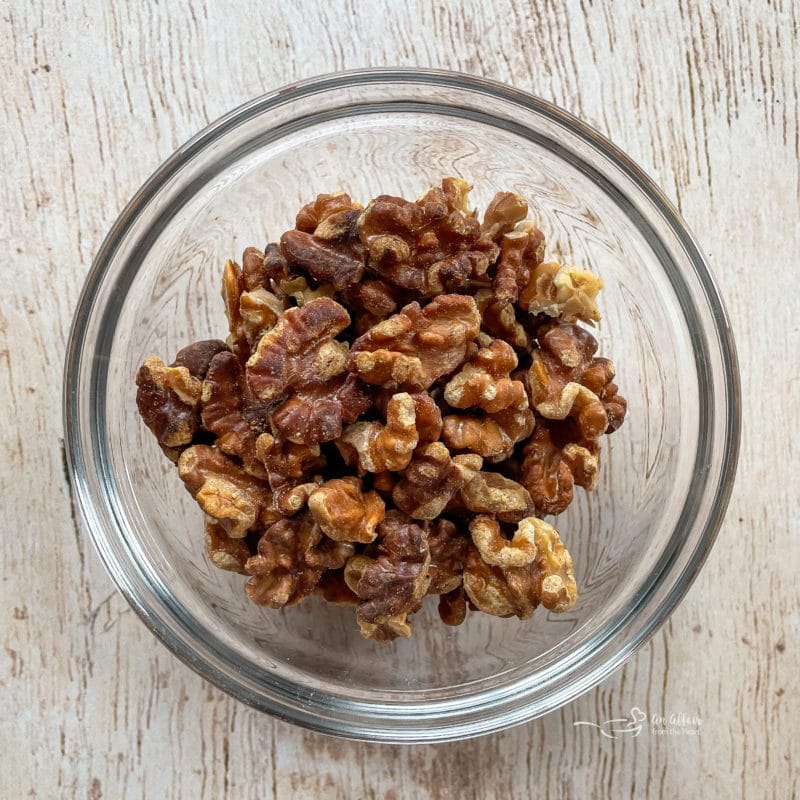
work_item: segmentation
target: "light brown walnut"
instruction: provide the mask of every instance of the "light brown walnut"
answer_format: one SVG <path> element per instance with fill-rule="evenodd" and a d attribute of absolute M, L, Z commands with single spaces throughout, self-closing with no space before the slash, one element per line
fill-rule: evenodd
<path fill-rule="evenodd" d="M 584 440 L 595 441 L 609 428 L 609 418 L 606 409 L 597 392 L 603 392 L 614 376 L 614 371 L 610 361 L 593 358 L 598 346 L 593 336 L 583 328 L 573 324 L 562 323 L 545 327 L 539 338 L 539 349 L 534 352 L 532 364 L 528 376 L 532 403 L 537 412 L 547 419 L 563 420 L 569 417 L 574 420 Z"/>
<path fill-rule="evenodd" d="M 493 616 L 502 617 L 518 616 L 522 619 L 530 618 L 538 602 L 535 597 L 528 599 L 518 598 L 509 585 L 505 574 L 500 568 L 491 566 L 485 562 L 474 545 L 469 546 L 463 574 L 463 587 L 467 596 L 474 607 L 483 612 Z"/>
<path fill-rule="evenodd" d="M 246 472 L 238 464 L 215 448 L 205 445 L 192 445 L 181 454 L 178 464 L 179 474 L 186 487 L 206 514 L 218 522 L 230 538 L 243 538 L 250 530 L 257 530 L 277 518 L 278 514 L 274 511 L 272 492 L 267 484 Z"/>
<path fill-rule="evenodd" d="M 521 519 L 511 540 L 504 537 L 499 523 L 494 518 L 484 515 L 479 515 L 472 520 L 469 527 L 472 540 L 486 564 L 505 568 L 526 566 L 531 563 L 536 556 L 535 532 L 538 524 L 545 525 L 542 521 L 532 517 Z"/>
<path fill-rule="evenodd" d="M 528 204 L 524 198 L 517 193 L 507 192 L 497 192 L 485 210 L 482 226 L 482 233 L 489 238 L 497 242 L 501 240 L 504 234 L 511 232 L 519 222 L 525 219 L 528 213 Z"/>
<path fill-rule="evenodd" d="M 361 480 L 352 476 L 347 478 L 329 480 L 312 491 L 308 499 L 308 505 L 310 512 L 325 534 L 334 541 L 368 543 L 375 539 L 377 525 L 383 520 L 385 513 L 385 504 L 376 491 L 363 492 Z"/>
<path fill-rule="evenodd" d="M 531 223 L 523 223 L 516 229 L 504 235 L 501 241 L 501 251 L 492 282 L 493 293 L 497 301 L 504 304 L 516 303 L 521 293 L 529 286 L 531 273 L 543 259 L 545 245 L 543 233 Z"/>
<path fill-rule="evenodd" d="M 294 276 L 285 278 L 279 282 L 277 292 L 279 296 L 289 299 L 293 303 L 298 306 L 303 306 L 315 300 L 322 298 L 334 299 L 336 293 L 331 285 L 324 283 L 312 288 L 305 276 Z"/>
<path fill-rule="evenodd" d="M 206 555 L 213 565 L 222 570 L 244 574 L 246 561 L 253 555 L 244 539 L 230 537 L 218 521 L 208 518 L 205 522 L 205 547 Z"/>
<path fill-rule="evenodd" d="M 474 545 L 468 553 L 464 574 L 464 588 L 471 602 L 480 610 L 495 616 L 505 617 L 515 615 L 522 619 L 528 619 L 540 604 L 549 610 L 558 613 L 566 611 L 574 605 L 578 596 L 572 559 L 560 539 L 558 532 L 551 526 L 539 520 L 533 530 L 535 554 L 532 561 L 522 566 L 499 567 L 487 563 Z"/>
<path fill-rule="evenodd" d="M 527 396 L 524 384 L 520 381 L 510 379 L 510 374 L 517 366 L 518 360 L 513 348 L 505 342 L 496 339 L 487 341 L 477 352 L 447 384 L 444 390 L 444 398 L 449 405 L 456 409 L 479 408 L 489 413 L 499 412 L 509 407 L 527 403 Z"/>
<path fill-rule="evenodd" d="M 518 522 L 534 507 L 530 493 L 519 483 L 496 472 L 477 471 L 468 476 L 460 493 L 460 498 L 466 508 L 473 513 L 492 515 L 505 522 Z"/>
<path fill-rule="evenodd" d="M 603 285 L 602 280 L 587 270 L 554 262 L 540 263 L 530 270 L 527 285 L 523 287 L 519 299 L 519 306 L 532 314 L 543 314 L 568 323 L 575 322 L 579 320 L 591 324 L 600 320 L 600 316 L 596 303 L 596 298 Z"/>
<path fill-rule="evenodd" d="M 492 461 L 502 461 L 510 456 L 516 444 L 530 436 L 534 427 L 534 416 L 530 409 L 527 395 L 523 390 L 515 403 L 500 411 L 480 416 L 464 414 L 455 414 L 444 417 L 443 422 L 442 439 L 452 451 L 468 451 L 479 455 Z"/>
<path fill-rule="evenodd" d="M 526 351 L 531 348 L 531 339 L 525 327 L 518 318 L 513 303 L 497 300 L 493 290 L 489 288 L 482 288 L 475 293 L 475 300 L 481 314 L 481 330 L 495 338 L 503 340 L 519 350 Z"/>
<path fill-rule="evenodd" d="M 531 568 L 535 577 L 537 594 L 542 605 L 551 612 L 561 613 L 571 608 L 579 598 L 574 573 L 574 567 L 572 557 L 561 541 L 558 531 L 550 525 L 539 520 L 535 532 L 535 538 L 537 549 L 537 556 Z"/>
<path fill-rule="evenodd" d="M 260 285 L 248 291 L 245 275 L 241 267 L 232 260 L 227 260 L 223 271 L 222 294 L 229 327 L 228 346 L 243 361 L 247 360 L 262 334 L 273 326 L 284 309 L 283 302 L 265 287 Z M 250 260 L 254 258 L 252 252 L 244 251 Z M 248 274 L 252 280 L 253 269 L 249 269 Z"/>
<path fill-rule="evenodd" d="M 387 471 L 399 471 L 405 469 L 411 461 L 412 455 L 419 442 L 419 437 L 416 425 L 416 411 L 413 399 L 408 393 L 398 393 L 393 396 L 386 406 L 386 423 L 376 422 L 358 422 L 347 427 L 335 443 L 346 462 L 352 466 L 357 466 L 361 474 L 368 472 L 379 473 Z"/>

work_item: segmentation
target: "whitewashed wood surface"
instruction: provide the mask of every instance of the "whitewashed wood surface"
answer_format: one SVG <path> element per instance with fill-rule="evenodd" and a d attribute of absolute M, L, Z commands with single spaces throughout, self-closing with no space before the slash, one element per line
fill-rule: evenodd
<path fill-rule="evenodd" d="M 0 554 L 0 798 L 439 798 L 620 797 L 786 798 L 798 796 L 800 721 L 797 692 L 800 598 L 798 399 L 800 395 L 800 160 L 798 3 L 791 0 L 716 3 L 483 0 L 464 2 L 262 2 L 92 2 L 11 0 L 0 7 L 0 398 Z M 379 65 L 440 66 L 497 78 L 550 99 L 598 127 L 638 161 L 667 190 L 701 240 L 728 302 L 739 348 L 743 378 L 744 441 L 738 478 L 727 520 L 705 568 L 671 621 L 622 670 L 573 705 L 526 726 L 487 738 L 433 747 L 394 748 L 333 740 L 277 722 L 231 700 L 191 672 L 155 641 L 113 588 L 90 544 L 77 532 L 63 466 L 60 387 L 64 345 L 73 308 L 92 257 L 119 210 L 159 162 L 205 124 L 251 96 L 321 72 Z M 572 722 L 626 716 L 635 705 L 652 714 L 701 717 L 700 734 L 610 739 Z"/>

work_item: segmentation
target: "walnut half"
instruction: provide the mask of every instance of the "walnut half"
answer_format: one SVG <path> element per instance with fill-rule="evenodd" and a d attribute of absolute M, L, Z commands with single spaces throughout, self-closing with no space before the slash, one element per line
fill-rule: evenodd
<path fill-rule="evenodd" d="M 470 550 L 464 572 L 464 588 L 471 602 L 485 613 L 503 617 L 515 615 L 522 619 L 529 618 L 539 604 L 554 612 L 564 612 L 573 606 L 578 597 L 572 560 L 555 529 L 544 521 L 532 517 L 521 522 L 514 541 L 503 545 L 492 526 L 481 525 L 475 547 Z M 487 552 L 494 564 L 486 562 Z"/>

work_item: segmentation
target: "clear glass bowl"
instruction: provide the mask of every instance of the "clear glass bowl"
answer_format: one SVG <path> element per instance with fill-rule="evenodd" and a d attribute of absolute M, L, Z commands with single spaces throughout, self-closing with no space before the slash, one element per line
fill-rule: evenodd
<path fill-rule="evenodd" d="M 583 123 L 545 102 L 498 83 L 445 72 L 382 70 L 332 75 L 297 84 L 252 101 L 209 126 L 174 154 L 143 186 L 117 220 L 98 253 L 77 308 L 65 368 L 65 419 L 70 470 L 81 515 L 113 580 L 152 631 L 183 661 L 229 694 L 264 711 L 316 730 L 360 739 L 405 742 L 457 739 L 509 727 L 551 711 L 593 687 L 652 635 L 687 590 L 712 545 L 726 506 L 734 475 L 739 437 L 739 390 L 734 346 L 722 300 L 695 242 L 663 194 L 624 154 Z M 527 623 L 472 614 L 459 629 L 440 624 L 432 598 L 414 618 L 414 636 L 387 646 L 361 639 L 350 607 L 331 606 L 316 598 L 280 612 L 257 608 L 245 598 L 242 577 L 212 569 L 203 554 L 202 516 L 137 415 L 133 379 L 139 363 L 151 353 L 170 359 L 182 345 L 199 338 L 225 337 L 226 326 L 218 288 L 223 260 L 290 227 L 297 208 L 316 193 L 342 188 L 363 201 L 381 192 L 415 197 L 446 174 L 462 176 L 475 185 L 472 201 L 482 208 L 497 190 L 511 189 L 530 199 L 533 216 L 547 236 L 550 252 L 602 275 L 600 354 L 613 358 L 630 413 L 622 429 L 606 440 L 599 488 L 590 495 L 582 493 L 556 522 L 575 562 L 581 600 L 569 613 L 549 616 L 542 608 Z"/>

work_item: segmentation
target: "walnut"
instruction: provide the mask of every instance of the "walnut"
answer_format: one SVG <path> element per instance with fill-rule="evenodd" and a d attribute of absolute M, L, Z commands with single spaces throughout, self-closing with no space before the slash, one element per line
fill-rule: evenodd
<path fill-rule="evenodd" d="M 473 544 L 468 550 L 463 575 L 463 587 L 470 602 L 480 611 L 498 617 L 508 617 L 516 615 L 523 619 L 529 618 L 536 606 L 536 601 L 520 602 L 521 598 L 517 598 L 508 583 L 504 572 L 499 568 L 487 564 Z"/>
<path fill-rule="evenodd" d="M 245 587 L 248 595 L 252 601 L 260 605 L 276 608 L 297 603 L 312 592 L 326 570 L 342 568 L 353 554 L 354 546 L 348 543 L 335 542 L 324 536 L 310 513 L 306 512 L 293 518 L 280 520 L 270 525 L 258 541 L 257 554 L 246 561 L 245 572 L 251 576 Z"/>
<path fill-rule="evenodd" d="M 431 520 L 439 516 L 452 498 L 459 490 L 464 482 L 461 473 L 453 463 L 447 447 L 440 442 L 434 442 L 417 449 L 402 478 L 393 489 L 392 498 L 397 507 L 414 519 Z"/>
<path fill-rule="evenodd" d="M 465 484 L 472 480 L 478 473 L 483 465 L 483 458 L 475 453 L 467 453 L 454 456 L 452 460 L 461 473 L 463 480 Z"/>
<path fill-rule="evenodd" d="M 202 410 L 201 415 L 203 426 L 217 437 L 215 445 L 222 452 L 242 459 L 248 472 L 265 477 L 255 458 L 255 443 L 257 435 L 249 423 L 243 412 L 244 397 L 242 393 L 244 384 L 244 371 L 238 358 L 231 351 L 224 351 L 214 356 L 209 367 L 202 385 Z"/>
<path fill-rule="evenodd" d="M 599 448 L 596 442 L 582 440 L 579 432 L 571 421 L 562 422 L 539 419 L 533 435 L 523 450 L 522 474 L 521 481 L 530 494 L 534 506 L 539 514 L 559 514 L 573 501 L 575 483 L 590 491 L 595 488 L 599 470 Z"/>
<path fill-rule="evenodd" d="M 383 281 L 375 279 L 366 279 L 348 287 L 344 294 L 348 307 L 359 309 L 370 314 L 377 320 L 381 320 L 397 310 L 397 302 L 395 293 L 390 286 Z"/>
<path fill-rule="evenodd" d="M 369 253 L 368 268 L 390 283 L 419 297 L 431 297 L 446 292 L 464 291 L 472 280 L 484 274 L 497 255 L 497 248 L 491 240 L 481 235 L 480 225 L 473 214 L 466 214 L 466 198 L 469 188 L 465 181 L 446 179 L 441 188 L 433 188 L 415 202 L 382 194 L 370 202 L 358 220 L 359 237 Z"/>
<path fill-rule="evenodd" d="M 517 366 L 518 360 L 513 348 L 502 340 L 491 340 L 486 345 L 480 348 L 477 352 L 447 384 L 444 390 L 444 398 L 451 407 L 459 409 L 478 407 L 489 413 L 501 411 L 511 406 L 518 406 L 528 401 L 523 382 L 509 379 L 510 374 Z"/>
<path fill-rule="evenodd" d="M 441 434 L 443 425 L 441 411 L 433 398 L 427 394 L 412 394 L 411 397 L 414 405 L 415 421 L 418 437 L 418 445 L 428 444 L 437 441 Z"/>
<path fill-rule="evenodd" d="M 384 320 L 397 310 L 396 290 L 382 280 L 374 279 L 367 279 L 348 287 L 342 294 L 343 300 L 350 310 L 353 321 L 354 336 L 358 337 L 366 333 L 373 327 Z"/>
<path fill-rule="evenodd" d="M 533 506 L 531 495 L 521 484 L 498 473 L 492 472 L 478 471 L 467 477 L 459 497 L 468 510 L 480 514 L 492 515 L 505 522 L 516 522 L 523 518 Z"/>
<path fill-rule="evenodd" d="M 451 592 L 461 586 L 464 566 L 469 545 L 469 539 L 458 528 L 454 522 L 444 518 L 439 518 L 431 523 L 429 535 L 430 564 L 429 568 L 430 582 L 427 594 L 443 594 Z"/>
<path fill-rule="evenodd" d="M 178 464 L 179 474 L 186 487 L 206 514 L 218 522 L 230 538 L 242 538 L 251 530 L 255 530 L 278 517 L 272 506 L 272 493 L 264 482 L 246 472 L 232 460 L 213 447 L 205 445 L 192 445 L 181 454 Z"/>
<path fill-rule="evenodd" d="M 589 332 L 577 325 L 564 323 L 547 327 L 539 337 L 540 348 L 533 353 L 533 362 L 528 375 L 532 404 L 541 415 L 549 419 L 562 420 L 569 416 L 575 421 L 584 440 L 596 441 L 609 427 L 609 419 L 605 407 L 594 388 L 602 393 L 615 374 L 610 361 L 593 358 L 598 343 Z M 586 385 L 586 375 L 592 388 Z"/>
<path fill-rule="evenodd" d="M 499 460 L 508 457 L 516 443 L 528 437 L 533 429 L 534 421 L 524 383 L 509 378 L 511 370 L 517 366 L 517 358 L 511 346 L 499 340 L 495 340 L 478 350 L 476 354 L 445 387 L 444 396 L 449 405 L 459 409 L 480 408 L 486 412 L 485 416 L 453 415 L 444 417 L 442 437 L 446 444 L 454 450 L 468 450 L 485 457 Z"/>
<path fill-rule="evenodd" d="M 304 507 L 310 495 L 319 486 L 312 478 L 324 469 L 324 464 L 319 445 L 305 445 L 278 438 L 266 433 L 258 437 L 255 444 L 256 456 L 266 469 L 268 479 L 274 498 L 274 506 L 281 514 L 289 516 L 298 512 Z"/>
<path fill-rule="evenodd" d="M 545 314 L 565 322 L 573 322 L 580 320 L 589 323 L 599 321 L 600 317 L 595 301 L 597 295 L 603 285 L 602 280 L 589 271 L 572 266 L 549 262 L 540 264 L 530 271 L 529 279 L 519 298 L 519 306 L 533 314 Z"/>
<path fill-rule="evenodd" d="M 374 490 L 385 496 L 390 496 L 393 489 L 397 482 L 397 475 L 387 470 L 372 475 L 371 485 Z"/>
<path fill-rule="evenodd" d="M 596 394 L 605 409 L 609 421 L 605 433 L 611 433 L 617 430 L 623 423 L 627 410 L 627 402 L 624 397 L 619 395 L 617 386 L 613 381 L 615 370 L 611 360 L 595 357 L 581 377 L 581 383 L 588 389 Z"/>
<path fill-rule="evenodd" d="M 434 398 L 427 393 L 412 393 L 411 397 L 413 402 L 416 419 L 415 423 L 417 430 L 419 446 L 437 441 L 440 437 L 442 429 L 442 420 L 441 411 Z M 375 392 L 373 399 L 373 408 L 379 412 L 381 416 L 385 417 L 389 402 L 396 393 L 393 389 L 380 389 Z"/>
<path fill-rule="evenodd" d="M 344 569 L 339 569 L 335 570 L 329 570 L 324 573 L 313 591 L 322 597 L 325 601 L 343 605 L 357 605 L 359 601 L 357 595 L 348 587 L 344 577 Z"/>
<path fill-rule="evenodd" d="M 438 607 L 438 612 L 441 619 L 447 626 L 457 626 L 463 623 L 466 617 L 467 611 L 467 603 L 466 594 L 462 586 L 448 592 L 440 595 Z"/>
<path fill-rule="evenodd" d="M 247 364 L 247 382 L 254 396 L 262 402 L 276 402 L 270 420 L 275 431 L 285 438 L 298 443 L 309 444 L 334 440 L 340 435 L 343 422 L 352 422 L 370 405 L 371 400 L 358 381 L 344 372 L 348 345 L 333 338 L 348 326 L 350 319 L 344 308 L 332 300 L 321 297 L 299 308 L 289 309 L 282 314 L 274 328 L 263 336 Z M 281 395 L 288 392 L 293 395 L 281 401 Z"/>
<path fill-rule="evenodd" d="M 299 308 L 290 308 L 281 315 L 276 325 L 261 338 L 255 351 L 247 363 L 247 381 L 255 397 L 264 402 L 272 401 L 289 389 L 301 389 L 311 384 L 322 383 L 342 373 L 347 352 L 347 343 L 335 341 L 334 337 L 343 331 L 350 323 L 349 314 L 341 305 L 327 298 L 319 298 Z"/>
<path fill-rule="evenodd" d="M 242 278 L 245 292 L 251 292 L 261 288 L 275 293 L 281 281 L 285 280 L 288 275 L 288 265 L 281 254 L 277 243 L 269 243 L 263 252 L 255 247 L 249 247 L 244 250 L 242 257 Z"/>
<path fill-rule="evenodd" d="M 220 523 L 212 519 L 206 519 L 205 526 L 205 548 L 208 559 L 219 569 L 244 574 L 246 561 L 253 555 L 244 539 L 230 537 Z"/>
<path fill-rule="evenodd" d="M 259 286 L 248 292 L 242 269 L 235 262 L 227 260 L 223 274 L 222 294 L 229 325 L 228 345 L 243 361 L 247 359 L 263 333 L 272 327 L 283 310 L 283 304 L 280 299 L 266 289 Z M 253 258 L 253 254 L 246 251 L 247 258 Z"/>
<path fill-rule="evenodd" d="M 225 343 L 218 340 L 196 342 L 180 351 L 172 365 L 168 366 L 159 358 L 154 356 L 147 358 L 139 369 L 136 376 L 137 392 L 136 402 L 141 417 L 163 447 L 173 449 L 190 444 L 200 427 L 199 407 L 202 391 L 202 382 L 214 356 L 227 349 Z"/>
<path fill-rule="evenodd" d="M 525 219 L 528 212 L 528 205 L 524 198 L 517 194 L 510 192 L 497 192 L 489 204 L 485 212 L 482 227 L 483 234 L 494 241 L 500 241 L 505 234 L 513 230 L 517 223 Z"/>
<path fill-rule="evenodd" d="M 360 281 L 365 269 L 365 249 L 358 237 L 357 222 L 362 210 L 361 206 L 353 203 L 345 192 L 332 195 L 319 195 L 313 203 L 308 204 L 299 212 L 296 222 L 297 228 L 282 234 L 280 245 L 281 252 L 291 269 L 299 270 L 321 283 L 328 283 L 338 292 Z"/>
<path fill-rule="evenodd" d="M 472 188 L 467 181 L 459 178 L 444 177 L 440 186 L 432 186 L 418 198 L 417 202 L 421 204 L 432 203 L 444 204 L 449 212 L 459 212 L 463 214 L 469 214 L 468 201 L 470 192 Z"/>
<path fill-rule="evenodd" d="M 368 472 L 400 471 L 407 467 L 419 440 L 416 424 L 416 412 L 413 398 L 407 393 L 397 393 L 387 404 L 385 426 L 379 422 L 358 422 L 347 427 L 335 443 L 342 456 L 349 465 L 358 467 L 362 474 Z"/>
<path fill-rule="evenodd" d="M 322 222 L 333 215 L 353 210 L 360 212 L 363 208 L 352 201 L 351 197 L 342 190 L 328 194 L 320 194 L 312 201 L 303 206 L 296 216 L 295 226 L 299 230 L 309 233 L 314 233 Z"/>
<path fill-rule="evenodd" d="M 280 297 L 291 298 L 297 306 L 302 306 L 315 300 L 322 298 L 334 298 L 336 292 L 330 284 L 321 284 L 315 288 L 310 287 L 307 279 L 303 276 L 296 276 L 281 280 L 277 288 L 277 292 Z"/>
<path fill-rule="evenodd" d="M 492 289 L 479 289 L 474 296 L 481 315 L 481 329 L 492 336 L 507 342 L 517 349 L 527 351 L 531 345 L 531 339 L 523 324 L 517 318 L 515 307 L 512 303 L 497 300 Z"/>
<path fill-rule="evenodd" d="M 353 375 L 347 375 L 316 385 L 307 386 L 294 397 L 290 397 L 275 407 L 270 416 L 270 422 L 275 433 L 298 443 L 312 443 L 332 441 L 340 435 L 343 423 L 348 424 L 356 421 L 361 414 L 371 407 L 372 401 L 370 391 Z"/>
<path fill-rule="evenodd" d="M 505 617 L 515 615 L 522 619 L 528 619 L 540 603 L 550 611 L 561 612 L 568 610 L 578 600 L 572 559 L 562 543 L 556 530 L 539 519 L 533 526 L 533 543 L 536 552 L 532 560 L 523 566 L 498 567 L 487 563 L 477 548 L 472 546 L 467 556 L 463 579 L 464 588 L 471 602 L 480 610 L 495 616 Z"/>
<path fill-rule="evenodd" d="M 500 461 L 510 456 L 513 451 L 514 445 L 530 436 L 534 426 L 534 417 L 530 411 L 527 400 L 496 413 L 479 417 L 464 415 L 450 415 L 444 418 L 443 425 L 442 439 L 452 450 L 467 450 L 494 461 Z"/>
<path fill-rule="evenodd" d="M 627 411 L 627 402 L 625 398 L 618 394 L 618 388 L 615 383 L 609 382 L 599 396 L 606 410 L 608 418 L 608 426 L 605 433 L 609 434 L 615 432 L 622 424 L 625 418 Z"/>
<path fill-rule="evenodd" d="M 280 244 L 282 253 L 290 268 L 301 270 L 319 282 L 328 283 L 336 290 L 340 291 L 359 281 L 363 275 L 365 264 L 363 249 L 357 251 L 351 242 L 346 245 L 333 241 L 325 241 L 314 235 L 294 229 L 283 234 Z"/>
<path fill-rule="evenodd" d="M 503 304 L 515 303 L 519 298 L 520 293 L 529 286 L 531 271 L 543 260 L 545 243 L 543 233 L 532 224 L 528 223 L 503 236 L 500 254 L 492 284 L 494 295 L 497 301 Z"/>
<path fill-rule="evenodd" d="M 385 641 L 401 636 L 408 637 L 411 631 L 407 616 L 417 609 L 428 588 L 430 581 L 429 570 L 430 558 L 426 530 L 398 511 L 389 511 L 378 529 L 379 541 L 374 557 L 363 555 L 351 557 L 345 568 L 345 581 L 359 599 L 356 617 L 363 637 Z"/>
<path fill-rule="evenodd" d="M 572 558 L 564 546 L 556 529 L 541 520 L 536 520 L 535 539 L 537 550 L 537 557 L 530 569 L 535 576 L 537 595 L 541 604 L 550 611 L 558 613 L 564 612 L 573 606 L 578 598 Z"/>
<path fill-rule="evenodd" d="M 547 524 L 533 517 L 524 518 L 520 521 L 511 541 L 502 535 L 500 524 L 494 518 L 484 515 L 478 515 L 471 522 L 469 528 L 473 541 L 485 563 L 501 567 L 521 567 L 531 563 L 536 556 L 535 531 L 539 523 Z"/>
<path fill-rule="evenodd" d="M 265 289 L 259 288 L 252 291 L 241 293 L 239 300 L 239 312 L 241 320 L 241 330 L 251 351 L 257 344 L 263 334 L 273 326 L 284 309 L 283 303 L 273 294 Z"/>
<path fill-rule="evenodd" d="M 375 491 L 363 492 L 361 481 L 353 476 L 328 481 L 312 491 L 308 499 L 308 505 L 310 512 L 325 534 L 335 541 L 369 543 L 375 539 L 377 525 L 383 520 L 385 512 L 384 503 Z"/>
<path fill-rule="evenodd" d="M 252 291 L 261 288 L 267 288 L 269 285 L 269 279 L 265 272 L 264 264 L 266 256 L 264 252 L 255 247 L 248 247 L 243 251 L 242 258 L 242 282 L 246 291 Z"/>
<path fill-rule="evenodd" d="M 404 307 L 399 313 L 376 325 L 366 334 L 354 341 L 347 367 L 368 383 L 382 385 L 393 383 L 412 390 L 428 389 L 436 379 L 451 372 L 460 365 L 466 356 L 468 343 L 477 337 L 480 325 L 480 315 L 472 297 L 457 295 L 442 295 L 434 299 L 423 309 L 415 302 Z"/>

